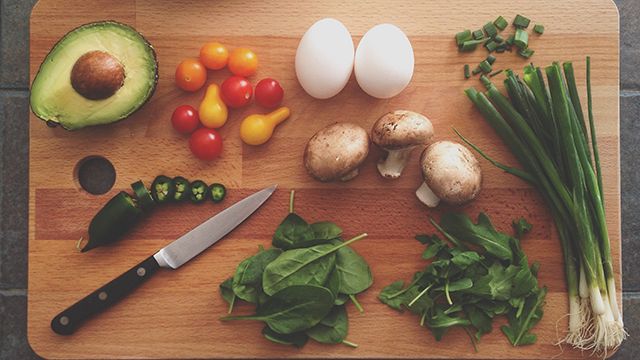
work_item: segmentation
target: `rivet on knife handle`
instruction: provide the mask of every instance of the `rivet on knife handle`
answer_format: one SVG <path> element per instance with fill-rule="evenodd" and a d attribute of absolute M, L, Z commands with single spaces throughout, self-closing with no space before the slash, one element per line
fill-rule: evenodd
<path fill-rule="evenodd" d="M 52 319 L 51 327 L 54 332 L 61 335 L 70 335 L 87 319 L 111 306 L 123 298 L 143 283 L 160 268 L 157 262 L 152 256 L 133 267 L 118 277 L 90 294 L 56 316 Z"/>

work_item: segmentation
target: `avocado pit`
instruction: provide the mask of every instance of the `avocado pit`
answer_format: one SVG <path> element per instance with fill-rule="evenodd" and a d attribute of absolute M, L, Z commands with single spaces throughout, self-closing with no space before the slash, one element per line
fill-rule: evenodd
<path fill-rule="evenodd" d="M 81 56 L 74 65 L 71 72 L 71 84 L 74 90 L 84 97 L 91 100 L 100 100 L 108 98 L 115 94 L 117 90 L 121 88 L 124 82 L 125 75 L 124 68 L 120 61 L 111 55 L 103 51 L 96 50 L 88 52 Z"/>

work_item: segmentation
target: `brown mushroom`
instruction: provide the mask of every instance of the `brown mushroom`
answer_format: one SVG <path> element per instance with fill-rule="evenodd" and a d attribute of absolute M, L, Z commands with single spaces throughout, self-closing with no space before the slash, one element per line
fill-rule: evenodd
<path fill-rule="evenodd" d="M 480 165 L 473 153 L 461 144 L 449 141 L 438 141 L 426 148 L 422 154 L 420 162 L 424 178 L 424 182 L 416 192 L 418 199 L 429 207 L 436 207 L 441 200 L 452 205 L 460 205 L 472 200 L 477 196 L 481 188 L 482 177 Z"/>
<path fill-rule="evenodd" d="M 75 63 L 71 71 L 71 85 L 79 94 L 88 99 L 93 100 L 98 100 L 105 99 L 115 94 L 117 90 L 121 88 L 124 82 L 125 74 L 124 68 L 120 61 L 111 55 L 103 51 L 89 51 L 81 56 Z"/>
<path fill-rule="evenodd" d="M 309 174 L 316 179 L 320 181 L 326 182 L 338 180 L 347 181 L 358 175 L 358 168 L 366 158 L 369 150 L 369 138 L 366 130 L 357 125 L 350 123 L 335 123 L 320 130 L 310 139 L 306 146 L 304 154 L 304 164 Z"/>
<path fill-rule="evenodd" d="M 432 138 L 434 134 L 433 126 L 429 119 L 422 115 L 411 111 L 401 110 L 388 113 L 379 118 L 374 124 L 372 128 L 371 135 L 372 142 L 384 150 L 387 154 L 378 161 L 377 167 L 381 175 L 387 178 L 395 179 L 399 177 L 410 158 L 412 151 L 419 146 L 426 145 Z"/>

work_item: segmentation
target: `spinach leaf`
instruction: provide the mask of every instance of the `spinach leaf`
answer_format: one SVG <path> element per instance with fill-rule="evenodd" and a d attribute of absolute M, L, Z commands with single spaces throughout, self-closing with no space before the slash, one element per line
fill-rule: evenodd
<path fill-rule="evenodd" d="M 441 227 L 446 231 L 458 239 L 483 247 L 488 253 L 502 260 L 512 260 L 513 254 L 510 246 L 511 238 L 509 235 L 499 232 L 494 228 L 489 219 L 484 213 L 480 213 L 478 217 L 478 223 L 474 224 L 472 220 L 467 215 L 459 213 L 449 213 L 442 216 L 441 223 Z"/>
<path fill-rule="evenodd" d="M 339 249 L 336 253 L 336 260 L 335 267 L 340 278 L 340 285 L 339 292 L 345 294 L 350 295 L 357 294 L 366 290 L 373 284 L 373 279 L 370 268 L 365 260 L 351 248 L 346 246 Z M 335 240 L 331 242 L 334 245 L 339 245 L 343 244 L 340 240 Z"/>
<path fill-rule="evenodd" d="M 344 306 L 335 306 L 329 314 L 316 325 L 310 329 L 306 330 L 306 334 L 311 338 L 321 343 L 334 344 L 342 343 L 346 337 L 348 332 L 348 320 L 347 313 Z"/>
<path fill-rule="evenodd" d="M 292 285 L 323 285 L 327 280 L 330 273 L 333 269 L 335 265 L 335 246 L 328 244 L 322 244 L 307 248 L 295 249 L 286 251 L 274 261 L 267 266 L 263 274 L 263 289 L 267 295 L 272 295 L 285 288 Z"/>
<path fill-rule="evenodd" d="M 277 228 L 273 236 L 272 241 L 273 246 L 281 249 L 286 250 L 310 246 L 315 244 L 316 240 L 314 232 L 311 226 L 303 219 L 295 213 L 290 213 Z"/>
<path fill-rule="evenodd" d="M 334 223 L 326 221 L 318 222 L 310 224 L 316 240 L 332 240 L 338 238 L 342 233 L 342 229 Z"/>
<path fill-rule="evenodd" d="M 257 254 L 242 261 L 237 268 L 233 278 L 233 290 L 236 296 L 243 300 L 253 303 L 258 303 L 258 290 L 261 286 L 262 280 L 262 275 L 266 266 L 277 258 L 283 251 L 274 247 L 267 250 L 260 250 Z"/>
<path fill-rule="evenodd" d="M 305 345 L 309 338 L 306 333 L 302 332 L 298 332 L 290 334 L 281 334 L 274 331 L 266 325 L 262 331 L 263 336 L 267 339 L 275 343 L 286 345 L 291 345 L 300 348 Z"/>
<path fill-rule="evenodd" d="M 329 276 L 324 286 L 330 290 L 336 299 L 338 298 L 340 289 L 340 277 L 336 268 L 334 266 L 334 268 L 329 275 Z"/>
<path fill-rule="evenodd" d="M 229 304 L 228 313 L 232 312 L 235 301 L 236 296 L 234 293 L 232 286 L 233 282 L 233 278 L 229 278 L 219 285 L 221 295 L 224 300 Z"/>
<path fill-rule="evenodd" d="M 338 294 L 338 295 L 335 299 L 334 304 L 339 306 L 344 304 L 349 300 L 349 296 L 345 294 Z"/>
<path fill-rule="evenodd" d="M 333 294 L 327 289 L 321 286 L 307 285 L 294 285 L 285 288 L 274 294 L 261 306 L 257 310 L 256 315 L 236 316 L 228 316 L 220 319 L 224 321 L 237 320 L 252 320 L 263 321 L 274 331 L 280 334 L 290 334 L 302 331 L 311 328 L 320 322 L 330 311 L 333 306 L 334 300 Z"/>

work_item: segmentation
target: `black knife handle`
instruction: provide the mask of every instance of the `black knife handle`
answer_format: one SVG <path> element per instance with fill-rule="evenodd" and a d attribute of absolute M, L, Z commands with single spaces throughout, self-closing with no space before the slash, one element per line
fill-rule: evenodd
<path fill-rule="evenodd" d="M 53 318 L 51 323 L 51 327 L 54 332 L 61 335 L 70 335 L 87 319 L 111 306 L 126 296 L 142 284 L 155 273 L 160 267 L 156 260 L 151 256 L 113 280 L 93 292 L 65 310 Z"/>

